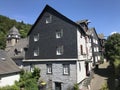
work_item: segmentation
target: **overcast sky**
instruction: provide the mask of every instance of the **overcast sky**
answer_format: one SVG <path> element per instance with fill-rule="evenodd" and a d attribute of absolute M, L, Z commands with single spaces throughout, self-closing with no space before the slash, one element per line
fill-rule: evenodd
<path fill-rule="evenodd" d="M 0 0 L 0 14 L 8 17 L 12 19 L 14 19 L 18 21 L 24 21 L 25 23 L 34 24 L 34 23 L 44 8 L 47 3 L 49 5 L 59 12 L 70 19 L 75 22 L 79 20 L 87 19 L 91 22 L 89 25 L 89 27 L 95 27 L 97 33 L 102 33 L 106 36 L 110 35 L 113 32 L 119 32 L 120 34 L 120 0 Z"/>

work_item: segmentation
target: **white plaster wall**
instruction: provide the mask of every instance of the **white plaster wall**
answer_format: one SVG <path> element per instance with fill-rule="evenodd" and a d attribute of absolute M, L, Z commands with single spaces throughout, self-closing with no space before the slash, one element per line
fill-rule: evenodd
<path fill-rule="evenodd" d="M 80 34 L 79 30 L 77 30 L 77 42 L 78 54 L 78 59 L 81 60 L 85 60 L 86 58 L 86 56 L 82 55 L 81 54 L 80 45 L 84 46 L 83 47 L 83 52 L 86 53 L 86 45 L 84 36 L 83 35 L 81 39 L 81 32 Z"/>
<path fill-rule="evenodd" d="M 19 81 L 20 77 L 20 75 L 18 74 L 14 74 L 16 75 L 4 76 L 6 77 L 1 77 L 0 82 L 0 87 L 6 86 L 9 85 L 9 86 L 14 85 L 15 80 L 16 81 Z"/>
<path fill-rule="evenodd" d="M 85 61 L 77 61 L 77 83 L 79 83 L 86 78 Z M 81 63 L 79 64 L 79 63 Z M 80 66 L 79 66 L 80 65 Z"/>

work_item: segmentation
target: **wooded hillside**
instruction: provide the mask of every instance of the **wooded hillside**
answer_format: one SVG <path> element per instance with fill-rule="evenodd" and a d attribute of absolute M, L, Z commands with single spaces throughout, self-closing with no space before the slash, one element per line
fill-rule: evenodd
<path fill-rule="evenodd" d="M 27 35 L 27 34 L 29 31 L 32 25 L 24 23 L 23 21 L 19 22 L 13 19 L 11 19 L 5 16 L 1 15 L 0 16 L 0 49 L 4 49 L 6 45 L 6 37 L 9 30 L 14 26 L 18 29 L 21 35 L 21 38 L 25 38 Z"/>

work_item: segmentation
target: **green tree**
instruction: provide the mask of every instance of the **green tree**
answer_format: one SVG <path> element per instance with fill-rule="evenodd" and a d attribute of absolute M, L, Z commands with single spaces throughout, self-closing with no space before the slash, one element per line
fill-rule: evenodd
<path fill-rule="evenodd" d="M 38 90 L 38 86 L 37 82 L 38 84 L 38 80 L 40 77 L 40 69 L 35 67 L 34 68 L 33 72 L 26 72 L 23 70 L 21 71 L 20 80 L 19 82 L 16 82 L 17 86 L 20 87 L 24 87 L 25 90 Z"/>
<path fill-rule="evenodd" d="M 29 24 L 25 24 L 22 20 L 21 22 L 17 22 L 16 20 L 8 18 L 8 17 L 1 15 L 0 16 L 0 49 L 5 49 L 6 41 L 6 37 L 7 35 L 9 30 L 14 26 L 16 26 L 16 27 L 19 31 L 21 35 L 21 38 L 25 38 L 27 35 L 27 34 L 29 31 L 31 27 L 31 25 Z"/>
<path fill-rule="evenodd" d="M 105 47 L 106 57 L 113 62 L 115 59 L 116 58 L 120 57 L 120 34 L 119 33 L 115 33 L 117 34 L 114 34 L 108 37 L 107 41 L 106 42 Z"/>

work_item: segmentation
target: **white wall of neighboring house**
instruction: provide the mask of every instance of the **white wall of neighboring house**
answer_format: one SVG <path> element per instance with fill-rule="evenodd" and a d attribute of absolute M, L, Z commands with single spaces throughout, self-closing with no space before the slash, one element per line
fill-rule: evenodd
<path fill-rule="evenodd" d="M 79 83 L 86 78 L 86 74 L 85 65 L 85 61 L 77 61 L 77 83 Z"/>
<path fill-rule="evenodd" d="M 87 54 L 86 53 L 86 45 L 84 36 L 83 35 L 81 39 L 81 32 L 80 34 L 79 30 L 77 30 L 77 46 L 78 50 L 77 48 L 78 52 L 78 59 L 81 60 L 86 60 L 86 55 L 81 55 L 81 50 L 80 45 L 84 46 L 83 47 L 83 53 Z"/>
<path fill-rule="evenodd" d="M 86 70 L 85 65 L 86 55 L 82 55 L 81 54 L 81 49 L 80 45 L 84 46 L 83 47 L 83 52 L 86 54 L 86 45 L 84 36 L 81 37 L 81 34 L 77 28 L 77 46 L 78 50 L 77 48 L 78 52 L 78 56 L 77 67 L 77 83 L 79 83 L 86 78 Z"/>
<path fill-rule="evenodd" d="M 0 87 L 6 86 L 9 85 L 9 86 L 14 85 L 15 81 L 19 81 L 20 77 L 20 75 L 19 74 L 15 74 L 13 75 L 0 77 Z"/>

